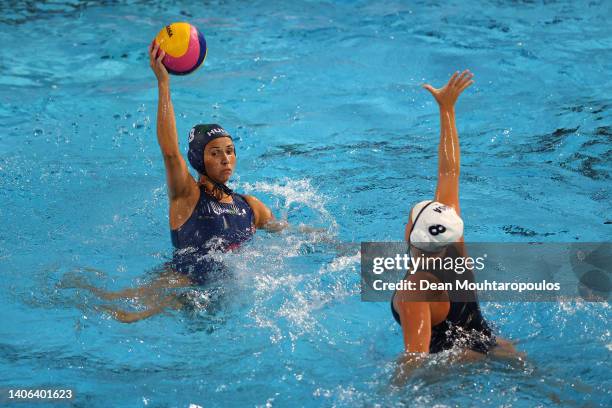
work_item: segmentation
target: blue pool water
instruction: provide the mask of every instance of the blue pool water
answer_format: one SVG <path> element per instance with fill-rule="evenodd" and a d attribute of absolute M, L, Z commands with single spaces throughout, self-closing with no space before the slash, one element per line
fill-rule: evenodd
<path fill-rule="evenodd" d="M 221 291 L 192 294 L 196 298 L 214 296 L 214 306 L 169 313 L 131 325 L 120 324 L 98 309 L 101 302 L 86 292 L 57 287 L 63 279 L 81 279 L 112 291 L 144 282 L 171 254 L 164 169 L 155 137 L 156 87 L 145 49 L 158 30 L 167 22 L 187 20 L 204 31 L 210 48 L 205 66 L 191 76 L 171 79 L 182 152 L 191 126 L 199 122 L 219 122 L 237 137 L 238 164 L 232 187 L 256 196 L 289 222 L 327 228 L 325 238 L 345 242 L 400 240 L 410 204 L 434 194 L 438 119 L 435 103 L 419 84 L 441 85 L 453 70 L 470 68 L 477 82 L 459 100 L 457 112 L 462 151 L 462 208 L 468 241 L 608 242 L 612 239 L 611 172 L 612 152 L 611 82 L 612 56 L 611 2 L 605 1 L 499 1 L 437 2 L 366 1 L 324 2 L 211 1 L 1 2 L 0 7 L 0 279 L 0 388 L 52 386 L 75 389 L 74 407 L 292 406 L 611 406 L 612 400 L 610 309 L 608 303 L 483 303 L 484 314 L 503 336 L 515 340 L 530 359 L 523 368 L 495 360 L 471 365 L 445 365 L 443 356 L 432 359 L 403 389 L 388 387 L 403 345 L 400 330 L 391 317 L 388 304 L 360 302 L 359 255 L 353 247 L 340 252 L 318 235 L 261 233 L 239 253 L 221 255 L 235 273 Z"/>

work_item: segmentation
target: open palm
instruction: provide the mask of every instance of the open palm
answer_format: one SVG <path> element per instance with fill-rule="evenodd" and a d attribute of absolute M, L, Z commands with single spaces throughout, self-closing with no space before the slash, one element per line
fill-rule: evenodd
<path fill-rule="evenodd" d="M 444 87 L 437 89 L 428 84 L 424 84 L 423 88 L 427 89 L 434 97 L 440 106 L 449 108 L 453 107 L 460 94 L 467 88 L 474 83 L 473 79 L 473 74 L 468 70 L 466 70 L 461 73 L 456 72 L 452 75 L 448 83 Z"/>

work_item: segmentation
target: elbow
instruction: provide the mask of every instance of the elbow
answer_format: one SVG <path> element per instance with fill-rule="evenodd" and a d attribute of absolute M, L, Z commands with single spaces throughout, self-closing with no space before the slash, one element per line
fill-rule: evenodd
<path fill-rule="evenodd" d="M 163 158 L 165 162 L 175 162 L 180 156 L 181 155 L 177 152 L 162 152 Z"/>

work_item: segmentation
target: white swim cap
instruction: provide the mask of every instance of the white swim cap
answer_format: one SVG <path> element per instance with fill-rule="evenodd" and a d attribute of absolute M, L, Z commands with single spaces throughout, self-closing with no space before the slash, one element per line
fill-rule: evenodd
<path fill-rule="evenodd" d="M 452 243 L 459 241 L 463 234 L 463 221 L 452 207 L 430 200 L 420 202 L 414 206 L 411 213 L 412 221 L 412 230 L 409 237 L 411 245 L 419 249 L 429 252 L 437 252 Z"/>

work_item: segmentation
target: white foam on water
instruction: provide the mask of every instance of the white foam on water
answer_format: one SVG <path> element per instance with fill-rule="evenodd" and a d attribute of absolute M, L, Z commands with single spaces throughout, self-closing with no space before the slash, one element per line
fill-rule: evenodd
<path fill-rule="evenodd" d="M 244 191 L 248 193 L 254 193 L 259 192 L 269 194 L 282 199 L 283 203 L 280 210 L 288 211 L 293 204 L 301 204 L 318 212 L 322 221 L 328 222 L 330 227 L 333 231 L 337 230 L 337 224 L 334 217 L 324 208 L 328 198 L 316 190 L 312 185 L 310 179 L 300 179 L 296 180 L 290 179 L 285 179 L 278 183 L 258 182 L 252 183 L 243 183 L 241 186 Z"/>
<path fill-rule="evenodd" d="M 335 402 L 334 407 L 338 404 L 341 406 L 350 406 L 358 401 L 362 401 L 366 396 L 366 393 L 358 390 L 353 385 L 339 385 L 333 388 L 326 388 L 320 387 L 313 391 L 312 395 L 315 397 L 330 399 Z"/>
<path fill-rule="evenodd" d="M 236 253 L 218 254 L 226 265 L 232 269 L 240 292 L 253 301 L 248 314 L 258 327 L 270 330 L 270 342 L 275 343 L 284 338 L 291 339 L 292 344 L 303 335 L 316 334 L 318 338 L 326 337 L 326 332 L 315 311 L 354 294 L 354 290 L 347 283 L 356 272 L 359 261 L 359 251 L 348 255 L 335 255 L 333 247 L 328 245 L 337 226 L 336 222 L 325 207 L 328 198 L 316 191 L 308 179 L 291 180 L 286 178 L 278 183 L 261 182 L 240 184 L 241 190 L 259 197 L 265 193 L 277 199 L 278 206 L 272 208 L 273 212 L 291 213 L 297 204 L 315 212 L 319 219 L 313 220 L 313 224 L 324 222 L 329 228 L 326 232 L 302 233 L 291 229 L 273 234 L 258 234 Z M 309 256 L 318 256 L 318 261 L 308 260 Z M 321 256 L 325 259 L 333 258 L 319 265 Z"/>

